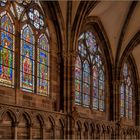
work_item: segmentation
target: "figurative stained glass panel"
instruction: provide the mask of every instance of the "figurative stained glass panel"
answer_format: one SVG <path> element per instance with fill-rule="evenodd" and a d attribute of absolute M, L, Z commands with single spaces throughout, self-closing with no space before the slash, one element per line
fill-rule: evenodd
<path fill-rule="evenodd" d="M 0 37 L 1 42 L 0 47 L 0 83 L 1 85 L 13 87 L 14 85 L 14 27 L 12 22 L 8 14 L 5 13 L 7 12 L 3 12 L 1 15 L 3 16 L 0 18 L 1 26 L 1 30 L 0 34 L 1 38 Z"/>
<path fill-rule="evenodd" d="M 46 95 L 44 94 L 49 94 L 48 88 L 49 82 L 49 46 L 47 38 L 46 39 L 45 35 L 43 35 L 39 38 L 38 45 L 38 84 L 37 82 L 38 89 L 38 93 L 41 94 Z"/>
<path fill-rule="evenodd" d="M 22 31 L 21 34 L 21 39 L 22 37 L 21 44 L 21 62 L 20 65 L 21 63 L 20 71 L 21 69 L 20 85 L 23 88 L 21 89 L 31 92 L 35 91 L 34 90 L 34 38 L 33 33 L 31 29 L 27 24 L 26 26 L 24 26 Z"/>

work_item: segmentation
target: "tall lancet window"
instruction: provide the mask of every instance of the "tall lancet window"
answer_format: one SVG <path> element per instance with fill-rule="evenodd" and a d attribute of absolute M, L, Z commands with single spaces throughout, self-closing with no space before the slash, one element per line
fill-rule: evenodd
<path fill-rule="evenodd" d="M 10 15 L 7 11 L 4 11 L 0 13 L 0 85 L 8 86 L 10 87 L 14 87 L 14 76 L 15 68 L 14 64 L 15 58 L 15 30 L 13 21 Z M 4 1 L 3 4 L 1 1 L 1 5 L 4 6 L 6 6 L 5 5 Z"/>
<path fill-rule="evenodd" d="M 122 74 L 122 80 L 121 80 L 122 82 L 120 86 L 120 115 L 121 117 L 125 117 L 131 119 L 132 119 L 133 111 L 132 107 L 133 103 L 133 97 L 132 99 L 133 91 L 133 82 L 131 70 L 130 65 L 127 63 L 125 63 L 123 67 Z"/>
<path fill-rule="evenodd" d="M 83 106 L 92 108 L 96 110 L 104 111 L 105 107 L 105 73 L 103 59 L 102 53 L 98 45 L 95 37 L 93 33 L 89 31 L 88 31 L 81 34 L 78 40 L 78 50 L 77 54 L 78 54 L 75 64 L 75 104 L 81 105 Z"/>
<path fill-rule="evenodd" d="M 25 0 L 16 0 L 14 1 L 0 0 L 0 57 L 0 85 L 5 86 L 19 88 L 22 90 L 20 91 L 36 93 L 40 95 L 49 95 L 49 81 L 50 83 L 49 74 L 49 70 L 50 64 L 49 66 L 50 44 L 50 37 L 45 14 L 41 5 L 39 1 Z M 18 82 L 18 80 L 20 83 L 20 88 Z M 16 62 L 15 60 L 16 57 Z"/>

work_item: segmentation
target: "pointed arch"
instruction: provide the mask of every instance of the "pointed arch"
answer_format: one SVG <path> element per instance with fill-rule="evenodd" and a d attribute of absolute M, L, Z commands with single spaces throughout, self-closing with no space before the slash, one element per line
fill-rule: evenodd
<path fill-rule="evenodd" d="M 37 80 L 37 93 L 40 94 L 48 95 L 49 93 L 49 43 L 46 35 L 45 34 L 41 34 L 39 37 L 38 42 L 38 48 L 37 52 L 38 50 L 37 66 L 38 75 L 36 76 L 38 77 Z"/>
<path fill-rule="evenodd" d="M 126 61 L 123 65 L 121 75 L 120 93 L 120 115 L 121 117 L 125 117 L 132 120 L 134 119 L 134 115 L 133 104 L 134 103 L 133 98 L 134 94 L 133 96 L 134 92 L 134 81 L 133 77 L 132 68 L 129 62 L 130 61 Z"/>
<path fill-rule="evenodd" d="M 11 17 L 7 11 L 3 11 L 0 15 L 0 47 L 0 84 L 6 86 L 10 87 L 14 87 L 14 76 L 15 68 L 14 64 L 15 54 L 15 29 L 13 21 Z"/>
<path fill-rule="evenodd" d="M 80 102 L 79 100 L 79 104 L 83 106 L 92 108 L 97 110 L 104 111 L 105 109 L 105 73 L 104 59 L 102 49 L 101 49 L 96 36 L 94 34 L 94 29 L 92 32 L 92 28 L 88 27 L 85 27 L 85 29 L 83 31 L 80 35 L 78 39 L 77 56 L 78 56 L 76 61 L 75 68 L 75 72 L 76 72 L 78 66 L 81 65 L 81 70 L 78 74 L 82 76 L 78 76 L 81 78 L 81 82 L 79 85 L 79 86 L 81 90 L 81 96 L 80 95 L 78 96 L 82 98 Z M 75 96 L 77 92 L 76 88 L 75 87 Z M 78 58 L 79 60 L 79 64 L 77 64 L 78 62 Z M 75 73 L 75 79 L 76 77 L 76 75 L 77 73 Z"/>
<path fill-rule="evenodd" d="M 30 25 L 27 24 L 23 26 L 21 32 L 21 41 L 20 58 L 20 76 L 21 74 L 20 81 L 20 85 L 21 89 L 26 91 L 33 92 L 34 92 L 34 70 L 35 54 L 35 45 L 34 47 L 35 39 L 33 33 L 33 31 L 30 26 Z"/>

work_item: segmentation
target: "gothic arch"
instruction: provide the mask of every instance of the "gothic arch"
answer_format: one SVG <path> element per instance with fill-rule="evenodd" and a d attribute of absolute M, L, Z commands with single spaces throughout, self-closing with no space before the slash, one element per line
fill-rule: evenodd
<path fill-rule="evenodd" d="M 41 127 L 43 127 L 45 125 L 44 120 L 41 114 L 38 114 L 34 115 L 34 116 L 32 120 L 33 126 L 34 124 L 34 122 L 36 118 L 39 120 Z"/>
<path fill-rule="evenodd" d="M 24 116 L 27 121 L 29 126 L 32 126 L 32 118 L 33 118 L 31 114 L 29 112 L 25 111 L 21 112 L 19 116 L 18 121 L 19 123 L 21 120 L 22 116 Z"/>
<path fill-rule="evenodd" d="M 130 54 L 131 56 L 131 53 L 135 47 L 139 44 L 140 44 L 140 38 L 139 40 L 140 36 L 140 31 L 138 31 L 133 37 L 127 45 L 120 58 L 120 60 L 118 66 L 118 72 L 119 73 L 115 74 L 119 76 L 120 71 L 119 71 L 122 65 L 123 62 L 124 64 L 124 62 L 129 56 Z M 117 79 L 119 79 L 118 77 Z M 136 69 L 137 71 L 137 68 Z M 138 77 L 138 74 L 137 75 Z"/>
<path fill-rule="evenodd" d="M 52 124 L 53 127 L 55 127 L 55 121 L 53 117 L 51 116 L 49 116 L 48 119 Z"/>
<path fill-rule="evenodd" d="M 138 90 L 139 76 L 136 64 L 133 56 L 131 52 L 130 53 L 128 49 L 128 54 L 124 54 L 121 58 L 120 62 L 119 62 L 118 77 L 119 82 L 121 79 L 122 74 L 121 74 L 124 63 L 126 62 L 130 63 L 128 64 L 132 66 L 131 67 L 130 69 L 132 73 L 133 83 L 134 89 L 133 94 L 133 98 L 135 102 L 133 110 L 134 110 L 134 112 L 135 116 L 134 114 L 135 125 L 138 125 L 139 123 L 139 117 L 138 117 L 140 112 L 139 111 L 139 103 L 138 99 L 139 97 Z M 136 42 L 138 41 L 134 42 L 134 45 Z"/>
<path fill-rule="evenodd" d="M 113 77 L 113 65 L 114 67 L 113 60 L 113 56 L 111 50 L 110 44 L 107 36 L 99 18 L 95 17 L 88 17 L 86 18 L 85 18 L 82 24 L 82 29 L 78 34 L 81 32 L 81 33 L 87 30 L 87 29 L 91 29 L 91 30 L 95 36 L 96 39 L 99 45 L 101 50 L 102 50 L 105 70 L 105 74 L 106 78 L 105 77 L 105 82 L 106 88 L 107 86 L 105 93 L 106 91 L 105 104 L 105 109 L 106 115 L 107 115 L 109 120 L 112 120 L 113 118 L 113 100 L 110 100 L 113 98 L 113 94 L 109 94 L 113 92 L 113 87 L 112 83 Z M 76 52 L 78 44 L 78 40 L 74 45 L 73 43 L 73 49 L 75 53 L 75 58 L 77 52 Z M 106 101 L 106 100 L 108 100 L 107 104 Z M 76 38 L 77 40 L 79 39 L 77 38 Z M 104 40 L 106 41 L 101 41 Z M 108 56 L 110 57 L 105 57 Z M 75 63 L 74 61 L 73 63 Z M 75 92 L 74 90 L 73 92 Z"/>
<path fill-rule="evenodd" d="M 4 111 L 0 113 L 0 120 L 4 120 L 3 119 L 5 116 L 7 112 L 8 114 L 11 118 L 13 122 L 13 123 L 17 123 L 17 117 L 15 112 L 10 109 L 5 109 L 7 110 L 2 110 Z"/>

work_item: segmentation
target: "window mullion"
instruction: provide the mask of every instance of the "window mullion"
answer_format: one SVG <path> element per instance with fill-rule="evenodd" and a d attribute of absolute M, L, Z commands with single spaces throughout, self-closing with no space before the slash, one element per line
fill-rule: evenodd
<path fill-rule="evenodd" d="M 83 62 L 82 65 L 82 70 L 81 83 L 81 104 L 83 107 L 83 81 L 84 83 L 83 78 Z"/>
<path fill-rule="evenodd" d="M 15 90 L 19 90 L 20 88 L 20 53 L 21 45 L 20 47 L 21 39 L 20 33 L 19 26 L 18 22 L 16 23 L 15 24 L 16 28 L 15 29 L 15 40 L 17 40 L 13 42 L 16 43 L 12 45 L 15 45 L 15 60 L 12 60 L 16 62 L 14 62 L 15 66 L 15 78 L 14 76 L 15 80 L 14 83 L 15 81 Z"/>
<path fill-rule="evenodd" d="M 38 61 L 37 60 L 39 56 L 37 55 L 38 47 L 37 40 L 37 36 L 35 36 L 35 43 L 34 48 L 35 46 L 35 51 L 34 64 L 34 70 L 35 68 L 34 74 L 35 72 L 34 77 L 34 92 L 37 93 L 37 79 L 38 75 L 37 70 L 37 63 Z M 37 56 L 37 57 L 36 58 L 36 56 Z"/>
<path fill-rule="evenodd" d="M 93 106 L 93 94 L 92 96 L 93 90 L 93 79 L 92 66 L 90 66 L 90 107 L 92 110 Z"/>

